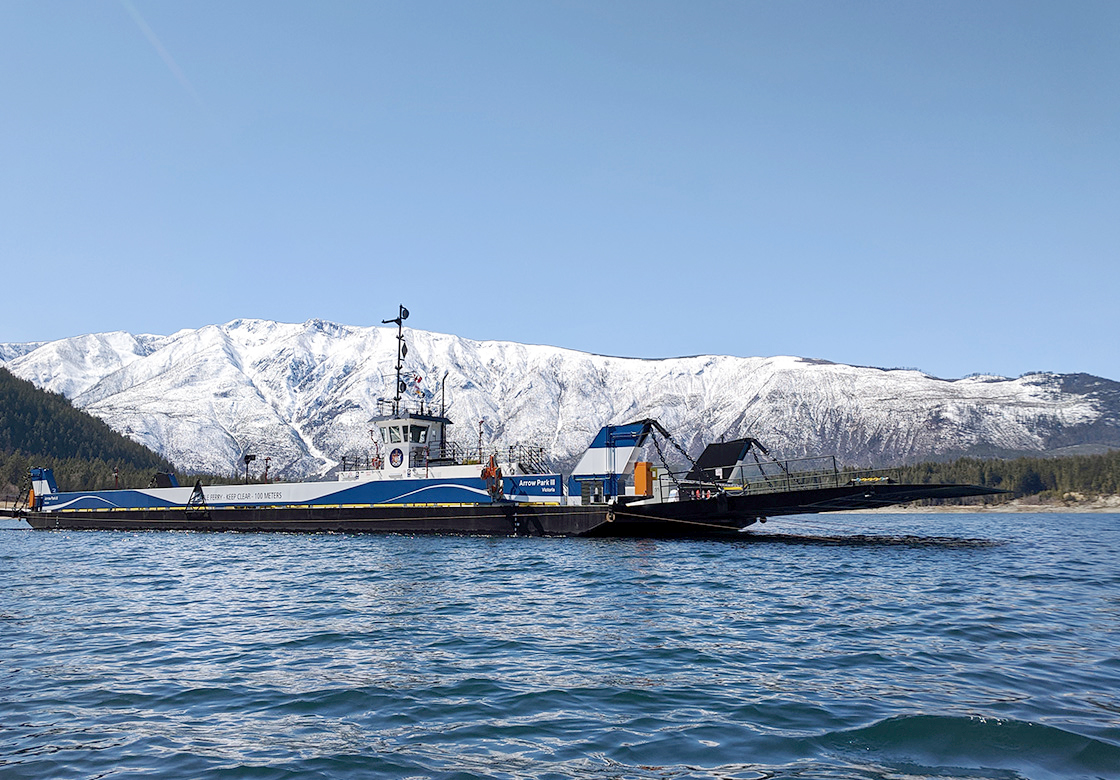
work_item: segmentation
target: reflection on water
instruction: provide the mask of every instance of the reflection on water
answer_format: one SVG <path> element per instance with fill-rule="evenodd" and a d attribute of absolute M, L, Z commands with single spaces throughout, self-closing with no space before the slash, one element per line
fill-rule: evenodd
<path fill-rule="evenodd" d="M 986 547 L 1000 545 L 999 541 L 980 538 L 967 538 L 947 536 L 927 536 L 911 534 L 900 535 L 884 534 L 835 534 L 831 535 L 813 534 L 768 533 L 764 534 L 743 534 L 743 538 L 735 539 L 735 543 L 771 543 L 801 545 L 833 545 L 867 547 L 886 546 L 931 547 Z"/>

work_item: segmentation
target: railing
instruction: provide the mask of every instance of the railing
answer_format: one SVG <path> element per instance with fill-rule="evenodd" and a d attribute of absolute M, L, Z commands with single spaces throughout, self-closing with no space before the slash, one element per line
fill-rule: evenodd
<path fill-rule="evenodd" d="M 539 446 L 525 445 L 510 445 L 508 462 L 515 464 L 522 473 L 529 474 L 544 474 L 550 471 L 549 464 L 545 449 Z"/>
<path fill-rule="evenodd" d="M 441 446 L 434 446 L 429 456 L 432 461 L 451 462 L 457 464 L 467 464 L 480 463 L 481 455 L 477 446 L 469 447 L 456 442 L 446 442 Z"/>
<path fill-rule="evenodd" d="M 437 443 L 426 449 L 412 449 L 409 467 L 416 469 L 423 469 L 431 465 L 449 464 L 460 465 L 480 464 L 492 455 L 502 464 L 509 463 L 515 465 L 520 473 L 535 474 L 549 473 L 551 469 L 546 449 L 542 446 L 518 444 L 512 445 L 494 445 L 484 446 L 480 453 L 478 445 L 466 445 L 456 442 L 445 442 L 442 446 Z M 341 457 L 340 466 L 342 471 L 378 468 L 382 465 L 379 458 L 372 453 L 351 453 Z"/>
<path fill-rule="evenodd" d="M 439 410 L 421 400 L 417 400 L 405 396 L 400 399 L 396 412 L 400 414 L 409 413 L 430 416 L 441 416 Z M 379 398 L 376 402 L 378 416 L 388 416 L 394 413 L 394 403 L 392 398 Z"/>
<path fill-rule="evenodd" d="M 735 468 L 728 479 L 689 479 L 687 472 L 658 472 L 656 493 L 664 501 L 676 497 L 683 501 L 706 498 L 725 492 L 734 495 L 749 495 L 824 489 L 852 485 L 898 482 L 898 472 L 890 469 L 863 470 L 839 469 L 833 456 L 762 462 Z"/>
<path fill-rule="evenodd" d="M 440 448 L 434 446 L 430 457 L 433 461 L 440 457 L 458 464 L 476 464 L 486 460 L 493 454 L 500 464 L 505 463 L 514 464 L 522 473 L 531 474 L 550 472 L 549 460 L 546 449 L 542 446 L 518 444 L 512 445 L 504 445 L 496 444 L 484 445 L 480 453 L 478 445 L 465 445 L 455 442 L 446 442 L 441 453 L 437 452 Z"/>

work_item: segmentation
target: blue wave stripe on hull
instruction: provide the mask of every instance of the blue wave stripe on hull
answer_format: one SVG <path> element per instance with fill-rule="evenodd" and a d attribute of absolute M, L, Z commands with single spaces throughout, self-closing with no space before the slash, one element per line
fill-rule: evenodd
<path fill-rule="evenodd" d="M 255 506 L 315 506 L 392 504 L 486 504 L 492 501 L 481 478 L 377 481 L 342 486 L 337 482 L 271 484 L 267 485 L 235 485 L 203 487 L 206 505 L 212 507 Z M 145 490 L 121 490 L 50 494 L 42 498 L 45 511 L 112 509 L 158 509 L 187 507 L 194 489 L 181 487 Z M 523 483 L 514 477 L 507 481 L 507 493 L 510 497 L 559 496 L 560 475 L 537 475 Z"/>

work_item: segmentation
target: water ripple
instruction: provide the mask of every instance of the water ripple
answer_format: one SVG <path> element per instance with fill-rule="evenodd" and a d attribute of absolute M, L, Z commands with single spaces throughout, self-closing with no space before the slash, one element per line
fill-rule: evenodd
<path fill-rule="evenodd" d="M 247 777 L 252 778 L 838 778 L 866 780 L 909 778 L 1120 778 L 1120 574 L 1120 516 L 874 515 L 790 520 L 731 542 L 313 536 L 164 533 L 2 533 L 0 627 L 7 650 L 0 659 L 0 776 L 7 778 Z"/>

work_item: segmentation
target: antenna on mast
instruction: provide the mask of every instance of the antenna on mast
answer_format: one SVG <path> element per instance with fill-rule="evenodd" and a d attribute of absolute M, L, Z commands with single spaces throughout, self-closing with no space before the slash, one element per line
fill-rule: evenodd
<path fill-rule="evenodd" d="M 382 321 L 382 324 L 396 323 L 398 327 L 398 349 L 396 367 L 396 385 L 393 403 L 393 415 L 399 414 L 400 401 L 402 394 L 406 389 L 405 385 L 401 379 L 401 372 L 403 365 L 403 360 L 407 355 L 407 346 L 403 337 L 403 321 L 408 318 L 409 312 L 403 305 L 399 305 L 399 312 L 396 318 Z"/>

